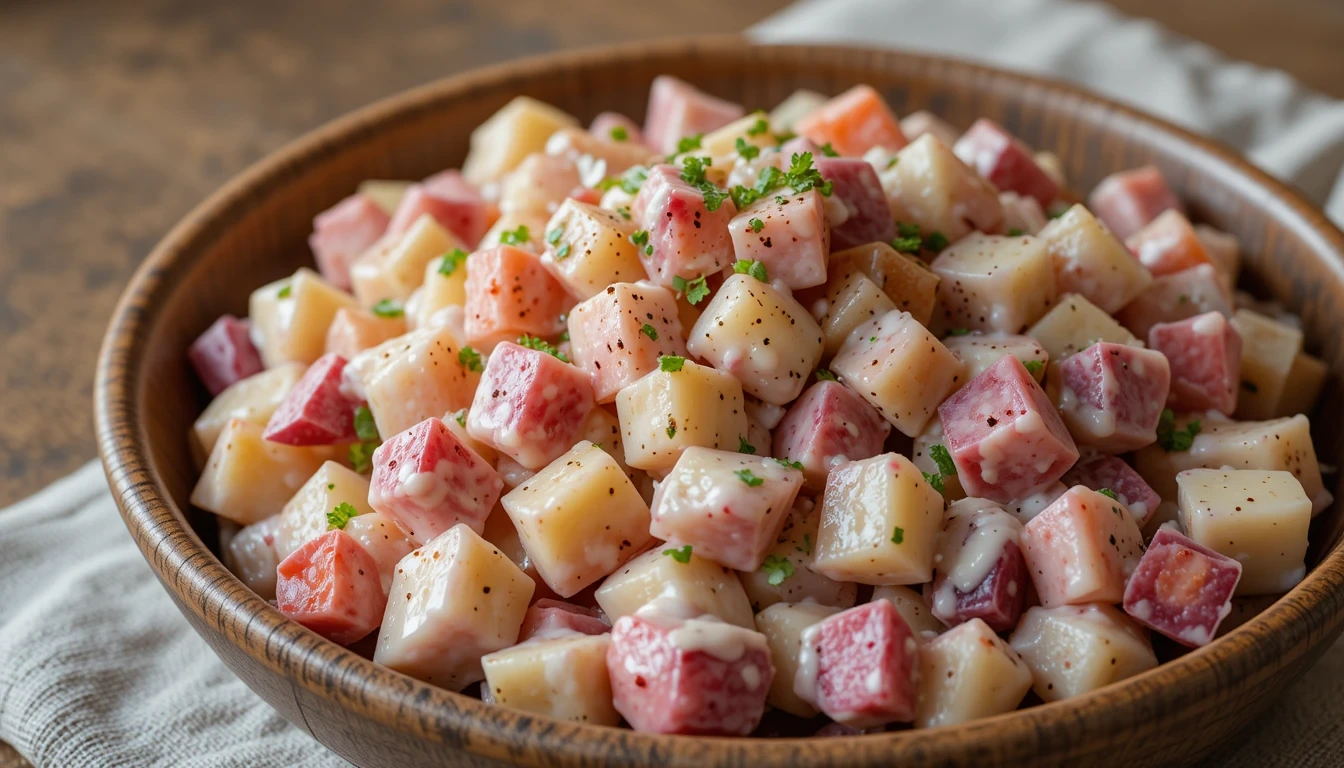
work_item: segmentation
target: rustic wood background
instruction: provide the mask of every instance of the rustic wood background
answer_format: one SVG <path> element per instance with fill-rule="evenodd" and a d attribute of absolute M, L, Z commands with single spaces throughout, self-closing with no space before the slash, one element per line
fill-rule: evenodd
<path fill-rule="evenodd" d="M 312 0 L 200 3 L 187 0 L 0 0 L 0 343 L 0 506 L 21 499 L 95 456 L 89 408 L 94 361 L 107 317 L 133 268 L 167 229 L 208 193 L 246 165 L 311 127 L 369 101 L 453 72 L 533 53 L 621 40 L 740 30 L 787 4 L 786 0 L 679 0 L 674 3 L 619 3 L 606 0 L 529 0 L 437 2 L 430 0 Z M 1146 16 L 1241 59 L 1283 69 L 1322 91 L 1344 98 L 1344 2 L 1331 0 L 1116 0 L 1112 4 L 1133 15 Z M 28 765 L 0 742 L 0 768 Z"/>

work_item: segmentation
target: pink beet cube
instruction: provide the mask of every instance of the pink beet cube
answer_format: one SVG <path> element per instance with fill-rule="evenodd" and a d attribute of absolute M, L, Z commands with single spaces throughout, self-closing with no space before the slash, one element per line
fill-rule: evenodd
<path fill-rule="evenodd" d="M 414 543 L 421 545 L 462 522 L 479 534 L 503 487 L 503 482 L 494 468 L 457 437 L 440 419 L 432 417 L 392 437 L 374 452 L 368 501 L 373 510 L 390 516 Z"/>
<path fill-rule="evenodd" d="M 565 328 L 560 316 L 572 306 L 572 300 L 564 286 L 543 265 L 538 256 L 515 246 L 500 245 L 470 254 L 467 263 L 467 276 L 465 284 L 464 329 L 468 342 L 479 348 L 491 349 L 499 341 L 516 339 L 523 335 L 550 337 L 557 335 Z"/>
<path fill-rule="evenodd" d="M 563 635 L 574 632 L 591 635 L 598 635 L 610 632 L 611 628 L 598 609 L 587 607 L 549 598 L 542 598 L 533 603 L 526 612 L 518 637 L 519 643 L 533 637 L 545 638 Z"/>
<path fill-rule="evenodd" d="M 658 358 L 663 355 L 686 356 L 687 352 L 674 294 L 668 289 L 643 283 L 614 283 L 601 292 L 575 306 L 568 316 L 571 355 L 576 366 L 591 376 L 595 397 L 598 402 L 612 402 L 621 389 L 658 368 Z"/>
<path fill-rule="evenodd" d="M 1087 206 L 1117 237 L 1124 239 L 1137 232 L 1167 209 L 1184 210 L 1182 203 L 1168 187 L 1160 171 L 1154 166 L 1145 166 L 1137 169 L 1112 174 L 1095 187 L 1088 200 Z"/>
<path fill-rule="evenodd" d="M 760 723 L 774 671 L 765 637 L 759 633 L 709 617 L 686 620 L 644 613 L 619 618 L 613 628 L 607 659 L 615 708 L 636 731 L 656 733 L 746 736 Z"/>
<path fill-rule="evenodd" d="M 1045 392 L 1015 356 L 1004 356 L 938 406 L 946 443 L 967 495 L 1005 502 L 1026 498 L 1057 481 L 1078 458 L 1079 454 L 1073 439 Z"/>
<path fill-rule="evenodd" d="M 934 581 L 927 588 L 933 615 L 949 627 L 979 618 L 997 632 L 1005 632 L 1014 628 L 1025 609 L 1029 576 L 1020 547 L 1011 540 L 1007 540 L 983 579 L 971 589 L 964 591 L 951 582 L 950 564 L 940 564 L 935 569 Z M 971 555 L 985 556 L 978 552 Z"/>
<path fill-rule="evenodd" d="M 1216 310 L 1230 317 L 1233 311 L 1232 299 L 1212 264 L 1204 264 L 1178 272 L 1156 277 L 1146 290 L 1121 309 L 1115 318 L 1138 338 L 1146 338 L 1152 327 L 1160 323 L 1175 322 Z"/>
<path fill-rule="evenodd" d="M 829 157 L 814 155 L 813 164 L 822 176 L 833 185 L 830 205 L 845 212 L 843 218 L 835 216 L 831 218 L 831 248 L 837 251 L 877 241 L 890 241 L 898 234 L 884 190 L 873 166 L 860 158 L 848 157 Z"/>
<path fill-rule="evenodd" d="M 351 289 L 350 264 L 377 241 L 387 230 L 390 218 L 380 207 L 367 197 L 357 194 L 345 199 L 333 207 L 317 215 L 314 220 L 314 230 L 308 240 L 321 274 L 333 285 L 344 290 Z"/>
<path fill-rule="evenodd" d="M 588 130 L 592 135 L 602 139 L 611 140 L 621 140 L 615 138 L 614 131 L 624 130 L 626 138 L 622 140 L 637 144 L 645 144 L 645 137 L 640 127 L 635 121 L 623 114 L 608 111 L 600 113 L 594 118 Z"/>
<path fill-rule="evenodd" d="M 1189 220 L 1179 210 L 1167 210 L 1125 240 L 1126 246 L 1145 267 L 1155 276 L 1170 274 L 1202 264 L 1213 263 L 1202 242 Z"/>
<path fill-rule="evenodd" d="M 737 214 L 730 222 L 729 228 L 736 259 L 763 262 L 771 282 L 782 282 L 793 291 L 823 284 L 827 278 L 827 267 L 830 250 L 830 237 L 822 194 L 814 189 L 782 198 L 784 202 L 777 202 L 775 195 L 766 197 Z"/>
<path fill-rule="evenodd" d="M 1166 356 L 1171 368 L 1170 404 L 1176 409 L 1186 411 L 1216 410 L 1229 415 L 1235 410 L 1238 399 L 1242 343 L 1240 334 L 1223 314 L 1210 312 L 1173 323 L 1160 323 L 1149 329 L 1148 342 L 1150 348 Z"/>
<path fill-rule="evenodd" d="M 489 205 L 478 195 L 473 195 L 464 180 L 458 185 L 452 183 L 450 178 L 440 174 L 421 184 L 412 185 L 406 192 L 387 227 L 387 232 L 394 235 L 403 233 L 422 215 L 427 213 L 442 226 L 459 238 L 470 248 L 478 243 L 490 225 Z"/>
<path fill-rule="evenodd" d="M 1156 512 L 1161 498 L 1126 461 L 1116 456 L 1099 454 L 1081 460 L 1064 475 L 1063 482 L 1069 487 L 1080 485 L 1096 491 L 1108 489 L 1125 505 L 1141 529 Z"/>
<path fill-rule="evenodd" d="M 589 377 L 581 370 L 547 353 L 503 342 L 490 356 L 468 412 L 466 428 L 470 436 L 487 444 L 529 469 L 539 469 L 570 449 L 582 438 L 585 418 L 595 405 Z"/>
<path fill-rule="evenodd" d="M 1197 647 L 1207 644 L 1215 637 L 1219 623 L 1231 613 L 1231 600 L 1242 573 L 1242 565 L 1238 561 L 1200 545 L 1175 530 L 1165 527 L 1158 530 L 1126 586 L 1123 605 L 1125 611 L 1140 623 L 1186 646 Z"/>
<path fill-rule="evenodd" d="M 795 692 L 835 721 L 859 728 L 913 720 L 917 693 L 915 676 L 918 670 L 916 642 L 909 627 L 889 600 L 877 600 L 833 615 L 803 631 L 801 660 L 795 681 Z"/>
<path fill-rule="evenodd" d="M 1035 161 L 1034 153 L 1027 146 L 989 119 L 980 118 L 957 141 L 953 149 L 959 158 L 1002 191 L 1011 191 L 1034 199 L 1042 206 L 1046 206 L 1058 196 L 1058 185 Z"/>
<path fill-rule="evenodd" d="M 1167 400 L 1171 378 L 1168 361 L 1164 355 L 1153 350 L 1106 342 L 1099 342 L 1078 353 L 1065 358 L 1056 368 L 1061 380 L 1061 398 L 1060 409 L 1064 422 L 1077 442 L 1107 453 L 1119 453 L 1137 449 L 1155 441 L 1158 420 Z"/>
<path fill-rule="evenodd" d="M 709 211 L 704 199 L 703 192 L 682 179 L 681 170 L 669 165 L 659 165 L 652 168 L 632 206 L 632 215 L 648 233 L 648 247 L 639 248 L 640 256 L 651 278 L 660 285 L 671 288 L 674 276 L 690 280 L 731 267 L 735 260 L 729 226 L 736 212 L 733 202 L 726 197 L 714 211 Z"/>
<path fill-rule="evenodd" d="M 326 354 L 313 363 L 280 403 L 267 424 L 262 437 L 267 441 L 300 446 L 328 445 L 353 442 L 357 439 L 354 423 L 354 413 L 357 403 L 351 401 L 341 392 L 342 374 L 347 361 L 338 355 Z"/>
<path fill-rule="evenodd" d="M 285 558 L 277 567 L 277 607 L 283 614 L 326 638 L 343 645 L 349 645 L 363 638 L 379 627 L 387 600 L 383 590 L 377 562 L 357 541 L 341 530 L 330 530 L 308 542 Z"/>
<path fill-rule="evenodd" d="M 791 406 L 774 433 L 772 455 L 802 463 L 807 487 L 816 490 L 824 489 L 829 470 L 845 462 L 870 458 L 882 453 L 883 446 L 891 430 L 891 425 L 865 400 L 846 386 L 835 381 L 819 381 L 804 392 Z"/>
<path fill-rule="evenodd" d="M 655 78 L 651 87 L 644 129 L 645 140 L 650 147 L 662 153 L 672 153 L 676 151 L 679 140 L 688 136 L 710 132 L 745 115 L 745 109 L 740 105 L 712 96 L 677 78 L 662 75 Z"/>
<path fill-rule="evenodd" d="M 234 383 L 262 371 L 263 367 L 259 352 L 251 340 L 249 322 L 229 315 L 219 317 L 188 349 L 188 357 L 201 381 L 213 397 Z"/>
<path fill-rule="evenodd" d="M 1046 607 L 1092 603 L 1119 603 L 1123 598 L 1126 580 L 1134 570 L 1143 552 L 1143 539 L 1135 519 L 1117 500 L 1080 486 L 1075 486 L 1027 523 L 1021 535 L 1021 544 L 1027 567 L 1042 604 Z"/>

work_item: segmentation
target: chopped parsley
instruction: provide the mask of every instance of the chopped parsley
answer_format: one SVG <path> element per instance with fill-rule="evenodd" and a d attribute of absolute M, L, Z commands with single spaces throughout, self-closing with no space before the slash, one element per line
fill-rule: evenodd
<path fill-rule="evenodd" d="M 570 252 L 570 244 L 564 243 L 556 250 L 556 260 L 562 260 L 567 258 Z"/>
<path fill-rule="evenodd" d="M 827 142 L 819 148 L 822 154 L 827 157 L 838 157 L 839 153 L 833 148 L 831 142 Z"/>
<path fill-rule="evenodd" d="M 712 159 L 693 156 L 683 158 L 683 169 L 681 173 L 681 179 L 697 188 L 702 194 L 706 206 L 706 210 L 712 212 L 717 210 L 725 199 L 730 197 L 731 193 L 723 191 L 706 178 L 706 169 L 712 165 Z"/>
<path fill-rule="evenodd" d="M 439 274 L 445 276 L 451 276 L 456 270 L 458 266 L 464 264 L 469 254 L 461 248 L 455 248 L 443 254 L 438 270 Z"/>
<path fill-rule="evenodd" d="M 354 415 L 354 428 L 357 436 L 360 440 L 369 441 L 375 441 L 379 439 L 379 435 L 374 418 L 369 408 L 365 405 L 361 405 L 356 408 Z"/>
<path fill-rule="evenodd" d="M 786 558 L 775 555 L 768 555 L 762 563 L 760 570 L 767 575 L 767 583 L 772 586 L 778 586 L 794 574 L 794 567 L 791 561 Z"/>
<path fill-rule="evenodd" d="M 1026 370 L 1033 376 L 1037 374 L 1043 369 L 1045 365 L 1044 361 L 1032 359 L 1034 360 L 1025 360 L 1021 361 Z"/>
<path fill-rule="evenodd" d="M 787 459 L 789 458 L 774 458 L 773 460 L 780 464 L 783 467 L 801 471 L 803 467 L 802 463 L 798 461 Z"/>
<path fill-rule="evenodd" d="M 1023 236 L 1025 233 L 1023 229 L 1016 227 L 1012 227 L 1007 230 L 1006 235 L 1010 237 L 1016 237 Z"/>
<path fill-rule="evenodd" d="M 677 154 L 693 151 L 701 148 L 701 143 L 703 134 L 695 134 L 681 138 L 678 142 L 676 149 Z"/>
<path fill-rule="evenodd" d="M 764 117 L 760 117 L 750 126 L 746 129 L 746 134 L 750 136 L 754 136 L 763 134 L 769 131 L 769 125 L 768 120 Z"/>
<path fill-rule="evenodd" d="M 522 246 L 526 244 L 530 241 L 530 233 L 527 225 L 520 225 L 514 230 L 506 230 L 500 233 L 500 243 L 515 246 Z"/>
<path fill-rule="evenodd" d="M 394 318 L 404 316 L 404 307 L 398 300 L 390 299 L 384 299 L 375 304 L 372 310 L 375 315 L 385 318 Z"/>
<path fill-rule="evenodd" d="M 570 363 L 569 358 L 562 353 L 554 346 L 542 339 L 525 334 L 518 339 L 517 343 L 526 348 L 543 352 L 552 356 L 565 363 Z"/>
<path fill-rule="evenodd" d="M 1099 494 L 1106 496 L 1114 500 L 1117 500 L 1117 496 L 1115 492 L 1109 488 L 1104 487 L 1097 490 Z"/>
<path fill-rule="evenodd" d="M 359 512 L 350 504 L 346 502 L 342 502 L 337 505 L 326 515 L 328 526 L 328 530 L 343 530 L 350 519 L 358 516 Z"/>
<path fill-rule="evenodd" d="M 483 372 L 483 367 L 482 357 L 480 353 L 470 346 L 465 346 L 458 352 L 458 360 L 460 364 L 470 372 Z"/>
<path fill-rule="evenodd" d="M 757 452 L 755 446 L 748 442 L 746 438 L 739 434 L 739 444 L 738 453 L 753 455 Z"/>
<path fill-rule="evenodd" d="M 813 547 L 810 534 L 804 533 L 801 546 L 795 546 L 796 550 L 806 555 L 811 555 Z"/>
<path fill-rule="evenodd" d="M 672 439 L 676 436 L 677 429 L 675 425 L 675 421 L 669 417 L 669 424 L 667 428 L 666 427 L 666 432 L 668 439 Z"/>
<path fill-rule="evenodd" d="M 889 169 L 896 166 L 899 161 L 899 157 L 893 156 L 888 162 L 886 168 Z"/>
<path fill-rule="evenodd" d="M 277 293 L 277 297 L 281 299 L 285 299 L 290 297 L 292 293 L 292 286 L 287 284 L 280 289 Z"/>
<path fill-rule="evenodd" d="M 712 212 L 716 211 L 721 205 L 724 200 L 729 198 L 731 194 L 708 182 L 703 182 L 700 187 L 707 211 Z"/>
<path fill-rule="evenodd" d="M 557 227 L 547 232 L 545 236 L 545 239 L 548 244 L 556 245 L 563 236 L 564 235 L 564 231 L 563 227 Z"/>
<path fill-rule="evenodd" d="M 631 234 L 628 238 L 630 242 L 638 247 L 642 247 L 645 255 L 652 255 L 653 251 L 653 247 L 649 240 L 649 232 L 646 230 L 637 230 Z"/>
<path fill-rule="evenodd" d="M 821 368 L 816 371 L 815 374 L 816 378 L 820 381 L 838 381 L 837 377 L 832 372 L 827 369 Z"/>
<path fill-rule="evenodd" d="M 657 330 L 650 324 L 646 323 L 641 327 L 640 331 L 643 335 L 647 336 L 650 340 L 657 341 L 659 337 Z"/>
<path fill-rule="evenodd" d="M 903 543 L 904 535 L 903 528 L 898 526 L 894 527 L 893 534 L 891 538 L 891 542 L 898 545 Z"/>
<path fill-rule="evenodd" d="M 690 305 L 696 305 L 710 294 L 706 281 L 706 277 L 702 275 L 694 280 L 688 281 L 679 276 L 674 276 L 672 281 L 674 290 L 684 294 Z"/>
<path fill-rule="evenodd" d="M 460 426 L 465 427 L 465 423 L 467 415 L 467 408 L 463 408 L 452 414 L 452 417 Z"/>
<path fill-rule="evenodd" d="M 364 441 L 351 444 L 348 453 L 348 458 L 355 471 L 362 474 L 370 471 L 372 464 L 372 455 L 379 445 L 379 441 Z"/>
<path fill-rule="evenodd" d="M 611 139 L 615 141 L 622 142 L 629 140 L 629 133 L 626 127 L 618 125 L 611 128 L 609 134 Z"/>
<path fill-rule="evenodd" d="M 659 370 L 666 372 L 677 372 L 681 371 L 686 360 L 684 357 L 672 355 L 664 355 L 659 357 Z"/>
<path fill-rule="evenodd" d="M 971 333 L 970 328 L 958 327 L 949 329 L 946 334 L 947 337 L 955 337 L 968 335 Z"/>
<path fill-rule="evenodd" d="M 670 548 L 663 550 L 662 554 L 666 556 L 670 556 L 679 563 L 686 564 L 690 561 L 692 553 L 692 546 L 688 544 L 678 548 Z"/>
<path fill-rule="evenodd" d="M 920 235 L 920 229 L 918 225 L 897 221 L 896 224 L 899 236 L 904 238 L 907 237 L 914 237 L 918 238 Z"/>
<path fill-rule="evenodd" d="M 957 476 L 956 468 L 947 449 L 941 444 L 931 444 L 928 449 L 928 455 L 938 468 L 938 473 L 922 473 L 927 483 L 940 493 L 944 493 L 946 487 L 945 478 Z"/>
<path fill-rule="evenodd" d="M 1189 302 L 1189 296 L 1184 294 L 1178 295 L 1178 304 L 1185 304 Z"/>
<path fill-rule="evenodd" d="M 1161 413 L 1157 427 L 1157 444 L 1168 452 L 1182 452 L 1190 449 L 1194 439 L 1201 431 L 1201 421 L 1192 419 L 1183 429 L 1176 430 L 1174 412 L 1170 409 L 1164 409 Z"/>
<path fill-rule="evenodd" d="M 627 170 L 619 177 L 609 177 L 598 183 L 597 188 L 604 192 L 614 188 L 619 188 L 628 194 L 633 195 L 638 193 L 643 183 L 647 178 L 648 172 L 644 166 L 634 166 Z"/>
<path fill-rule="evenodd" d="M 758 260 L 737 260 L 734 265 L 734 274 L 746 274 L 763 282 L 768 282 L 768 273 L 763 263 Z"/>
<path fill-rule="evenodd" d="M 739 156 L 743 159 L 749 161 L 754 159 L 760 154 L 760 148 L 746 142 L 745 138 L 737 137 L 735 144 L 735 148 Z"/>
<path fill-rule="evenodd" d="M 632 220 L 632 215 L 628 206 L 620 206 L 616 208 L 616 213 L 626 220 Z"/>
<path fill-rule="evenodd" d="M 892 240 L 890 244 L 892 248 L 900 252 L 905 253 L 918 254 L 922 247 L 922 240 L 917 236 L 912 237 L 898 237 Z"/>
<path fill-rule="evenodd" d="M 928 250 L 935 252 L 941 251 L 949 245 L 949 239 L 939 231 L 935 231 L 924 239 L 924 247 Z"/>
<path fill-rule="evenodd" d="M 813 157 L 811 152 L 804 152 L 800 154 L 792 154 L 790 168 L 785 173 L 785 181 L 797 194 L 815 188 L 825 197 L 831 196 L 833 187 L 832 182 L 825 180 L 820 173 L 813 165 Z"/>
<path fill-rule="evenodd" d="M 748 223 L 753 233 L 757 233 L 761 232 L 764 226 L 764 222 L 760 219 L 754 217 L 749 219 Z"/>
<path fill-rule="evenodd" d="M 758 487 L 764 483 L 764 479 L 757 477 L 748 469 L 742 469 L 734 472 L 748 487 Z"/>

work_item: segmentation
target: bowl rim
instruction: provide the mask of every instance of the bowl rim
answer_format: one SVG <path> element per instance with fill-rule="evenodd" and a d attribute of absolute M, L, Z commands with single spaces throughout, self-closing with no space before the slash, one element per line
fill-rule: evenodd
<path fill-rule="evenodd" d="M 166 234 L 137 269 L 114 310 L 98 359 L 93 398 L 99 453 L 119 511 L 142 552 L 181 610 L 220 632 L 245 626 L 248 636 L 264 636 L 266 652 L 256 652 L 237 636 L 231 642 L 270 672 L 321 697 L 336 696 L 343 708 L 358 701 L 362 716 L 433 741 L 450 741 L 476 754 L 502 760 L 526 758 L 531 747 L 547 750 L 547 763 L 598 763 L 610 760 L 613 748 L 627 755 L 659 754 L 674 764 L 702 763 L 708 758 L 748 759 L 752 765 L 820 765 L 834 759 L 834 750 L 848 751 L 855 764 L 888 764 L 902 752 L 932 756 L 974 754 L 1006 743 L 1035 744 L 1139 726 L 1152 716 L 1143 703 L 1160 691 L 1172 706 L 1200 708 L 1210 691 L 1268 683 L 1277 671 L 1339 631 L 1344 623 L 1344 548 L 1337 539 L 1300 584 L 1249 621 L 1214 642 L 1146 672 L 1084 695 L 952 726 L 827 739 L 797 737 L 745 739 L 659 735 L 552 720 L 491 705 L 415 680 L 376 664 L 293 623 L 243 585 L 201 541 L 167 491 L 153 461 L 139 403 L 145 337 L 173 286 L 173 273 L 186 268 L 202 245 L 248 210 L 249 191 L 282 181 L 297 168 L 313 166 L 340 147 L 443 99 L 555 67 L 582 68 L 632 57 L 740 54 L 742 49 L 853 56 L 936 65 L 957 77 L 996 79 L 1067 96 L 1088 106 L 1119 114 L 1195 156 L 1226 182 L 1258 193 L 1261 210 L 1328 258 L 1322 266 L 1344 285 L 1344 234 L 1299 193 L 1216 141 L 1067 82 L 955 58 L 892 49 L 830 44 L 772 44 L 730 35 L 623 43 L 532 56 L 453 75 L 391 95 L 317 127 L 258 160 L 200 203 Z M 330 674 L 293 674 L 302 668 L 327 670 Z M 415 714 L 429 715 L 431 725 L 417 724 Z M 799 749 L 803 745 L 825 744 L 828 749 Z"/>

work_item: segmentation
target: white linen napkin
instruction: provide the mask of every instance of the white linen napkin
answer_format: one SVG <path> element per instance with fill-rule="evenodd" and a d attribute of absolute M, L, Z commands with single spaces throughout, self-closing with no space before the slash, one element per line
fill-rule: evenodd
<path fill-rule="evenodd" d="M 153 576 L 120 521 L 99 466 L 91 464 L 25 501 L 0 511 L 0 735 L 37 766 L 325 766 L 346 764 L 279 716 L 231 674 L 187 624 Z M 1045 0 L 807 0 L 752 29 L 753 37 L 768 41 L 853 41 L 979 58 L 998 65 L 1068 78 L 1243 148 L 1260 165 L 1299 186 L 1312 200 L 1326 202 L 1335 221 L 1344 221 L 1344 104 L 1309 92 L 1283 74 L 1226 60 L 1206 47 L 1169 34 L 1150 22 L 1129 20 L 1104 5 Z M 1338 724 L 1344 717 L 1344 698 L 1334 694 L 1344 675 L 1344 646 L 1335 647 L 1309 676 L 1291 689 L 1254 732 L 1207 763 L 1235 768 L 1314 768 L 1344 764 Z"/>

